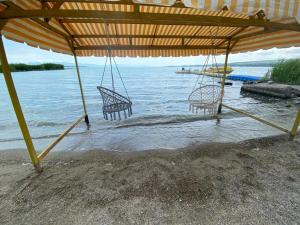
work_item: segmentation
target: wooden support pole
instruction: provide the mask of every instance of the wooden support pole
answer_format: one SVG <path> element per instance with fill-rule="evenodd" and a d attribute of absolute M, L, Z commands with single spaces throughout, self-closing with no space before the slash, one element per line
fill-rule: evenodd
<path fill-rule="evenodd" d="M 55 140 L 44 150 L 39 154 L 38 158 L 41 162 L 49 152 L 64 138 L 78 123 L 83 120 L 84 117 L 85 119 L 85 115 L 82 116 L 77 120 L 68 128 Z"/>
<path fill-rule="evenodd" d="M 231 40 L 228 40 L 228 42 L 226 52 L 224 68 L 224 73 L 222 78 L 221 87 L 221 96 L 220 103 L 218 109 L 218 114 L 220 114 L 222 110 L 222 104 L 224 96 L 225 80 L 226 82 L 227 70 L 228 58 L 230 51 L 230 46 Z"/>
<path fill-rule="evenodd" d="M 291 139 L 294 139 L 296 137 L 299 125 L 300 125 L 300 109 L 299 109 L 293 125 L 291 132 Z"/>
<path fill-rule="evenodd" d="M 81 95 L 83 106 L 84 111 L 85 115 L 85 121 L 87 125 L 88 127 L 89 125 L 89 120 L 87 112 L 85 100 L 82 84 L 80 74 L 80 72 L 77 59 L 76 53 L 77 52 L 73 51 L 74 58 L 76 67 L 77 73 L 80 89 Z"/>
<path fill-rule="evenodd" d="M 251 114 L 242 110 L 231 107 L 227 105 L 223 104 L 224 107 L 234 111 L 241 114 L 245 115 L 260 122 L 277 129 L 289 134 L 292 133 L 287 129 L 282 127 L 271 122 L 254 115 Z M 300 117 L 299 115 L 299 119 L 300 121 Z"/>
<path fill-rule="evenodd" d="M 0 34 L 0 56 L 4 77 L 7 87 L 12 103 L 18 122 L 25 142 L 27 147 L 28 152 L 30 156 L 32 162 L 36 170 L 36 171 L 40 172 L 42 171 L 40 165 L 30 134 L 27 126 L 25 118 L 23 114 L 22 110 L 17 94 L 11 74 L 8 63 L 3 43 L 2 37 Z"/>

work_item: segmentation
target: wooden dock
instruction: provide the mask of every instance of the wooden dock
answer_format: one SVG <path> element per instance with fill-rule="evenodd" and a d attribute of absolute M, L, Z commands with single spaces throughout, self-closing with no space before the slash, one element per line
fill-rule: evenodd
<path fill-rule="evenodd" d="M 266 95 L 269 96 L 277 97 L 286 99 L 289 98 L 294 98 L 292 97 L 300 96 L 300 86 L 274 83 L 256 83 L 254 84 L 244 84 L 241 89 L 242 92 L 248 92 Z"/>

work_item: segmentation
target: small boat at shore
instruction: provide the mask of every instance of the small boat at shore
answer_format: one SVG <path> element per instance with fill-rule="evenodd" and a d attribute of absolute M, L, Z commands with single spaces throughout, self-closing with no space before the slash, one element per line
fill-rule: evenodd
<path fill-rule="evenodd" d="M 224 72 L 226 72 L 226 74 L 230 74 L 232 71 L 233 73 L 233 71 L 232 67 L 228 66 L 226 67 L 226 71 L 225 71 L 225 67 L 221 67 L 213 68 L 212 67 L 205 70 L 204 71 L 204 72 L 211 73 L 224 74 Z"/>
<path fill-rule="evenodd" d="M 203 71 L 202 71 L 198 69 L 193 70 L 189 69 L 182 68 L 181 70 L 178 70 L 174 73 L 179 74 L 189 74 L 204 75 L 212 77 L 221 77 L 223 76 L 225 71 L 225 67 L 215 68 L 209 67 L 211 68 L 206 69 Z M 230 66 L 227 66 L 226 73 L 226 75 L 230 74 L 233 70 Z"/>
<path fill-rule="evenodd" d="M 187 69 L 185 69 L 184 67 L 180 70 L 178 70 L 174 73 L 179 74 L 193 74 L 193 70 Z"/>

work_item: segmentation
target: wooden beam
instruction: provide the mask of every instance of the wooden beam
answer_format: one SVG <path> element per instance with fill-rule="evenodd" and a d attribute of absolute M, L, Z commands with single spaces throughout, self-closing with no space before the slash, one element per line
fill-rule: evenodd
<path fill-rule="evenodd" d="M 239 39 L 237 40 L 232 40 L 232 45 L 231 43 L 230 50 L 228 51 L 232 52 L 232 50 L 239 41 Z"/>
<path fill-rule="evenodd" d="M 39 1 L 41 4 L 42 8 L 47 8 L 48 4 L 48 3 L 43 0 L 39 0 Z"/>
<path fill-rule="evenodd" d="M 194 34 L 193 36 L 195 36 L 201 31 L 203 27 L 201 25 Z M 184 44 L 187 45 L 191 42 L 193 38 L 191 38 Z M 215 38 L 211 38 L 209 39 L 213 39 Z"/>
<path fill-rule="evenodd" d="M 67 34 L 52 26 L 46 22 L 40 19 L 40 18 L 44 18 L 42 17 L 38 18 L 28 18 L 31 19 L 35 22 L 47 29 L 62 36 L 66 38 L 70 38 Z M 24 10 L 12 2 L 5 1 L 4 3 L 9 6 L 9 11 L 15 11 L 17 13 L 26 11 Z M 3 20 L 0 20 L 0 24 L 1 22 Z M 44 6 L 46 7 L 45 4 Z"/>
<path fill-rule="evenodd" d="M 134 7 L 134 11 L 135 13 L 139 13 L 140 12 L 140 8 L 138 4 L 135 4 Z"/>
<path fill-rule="evenodd" d="M 67 36 L 64 36 L 64 37 L 68 43 L 69 46 L 71 50 L 73 49 L 72 45 L 70 43 L 69 39 L 71 39 L 71 43 L 73 43 L 74 40 L 72 39 L 71 34 L 66 27 L 59 19 L 55 18 L 54 19 L 65 32 L 66 32 Z M 55 9 L 59 9 L 60 7 L 63 3 L 64 2 L 56 2 L 52 8 Z M 42 1 L 45 3 L 44 7 L 48 9 L 51 9 L 51 7 L 49 3 L 44 0 Z M 50 22 L 46 20 L 45 22 L 49 23 Z M 76 40 L 75 43 L 79 45 L 79 42 L 78 44 Z M 18 7 L 16 4 L 15 7 Z"/>
<path fill-rule="evenodd" d="M 45 2 L 52 2 L 61 3 L 63 4 L 64 2 L 73 3 L 97 3 L 114 4 L 131 5 L 141 5 L 148 6 L 165 7 L 170 7 L 170 6 L 159 5 L 151 4 L 145 4 L 141 3 L 137 4 L 132 2 L 134 1 L 130 0 L 121 0 L 117 1 L 105 0 L 69 0 L 45 0 Z M 176 3 L 171 7 L 177 8 L 189 8 L 184 6 L 184 4 L 180 2 L 181 3 Z"/>
<path fill-rule="evenodd" d="M 158 14 L 152 13 L 140 13 L 145 15 L 141 15 L 141 19 L 128 19 L 124 18 L 118 19 L 114 19 L 114 15 L 113 17 L 108 16 L 103 19 L 61 19 L 62 23 L 103 23 L 104 20 L 106 23 L 127 24 L 142 24 L 165 25 L 169 25 L 202 26 L 209 26 L 232 27 L 239 27 L 246 28 L 250 26 L 259 27 L 270 28 L 274 30 L 288 30 L 293 31 L 300 32 L 300 25 L 290 24 L 285 24 L 269 22 L 265 21 L 256 23 L 257 19 L 251 19 L 227 18 L 224 20 L 220 19 L 219 17 L 214 19 L 210 18 L 207 21 L 204 17 L 206 16 L 195 16 L 197 18 L 185 20 L 185 18 L 180 19 L 180 15 L 167 15 L 166 19 L 156 18 L 154 17 Z M 146 19 L 144 18 L 149 16 L 153 18 Z M 223 22 L 217 22 L 221 20 Z M 198 19 L 197 17 L 202 17 Z"/>
<path fill-rule="evenodd" d="M 300 109 L 299 109 L 296 117 L 292 128 L 290 134 L 291 132 L 291 137 L 293 140 L 296 136 L 298 132 L 298 128 L 300 124 Z"/>
<path fill-rule="evenodd" d="M 36 18 L 32 18 L 32 20 L 45 28 L 58 34 L 65 38 L 69 39 L 70 37 L 65 33 L 61 31 L 56 28 L 55 28 L 46 22 Z"/>
<path fill-rule="evenodd" d="M 73 41 L 71 35 L 67 29 L 66 29 L 65 25 L 61 23 L 58 19 L 54 18 L 58 23 L 60 26 L 66 33 L 65 33 L 49 24 L 49 21 L 42 20 L 39 18 L 29 18 L 33 21 L 37 23 L 43 27 L 61 36 L 66 40 L 71 51 L 73 51 L 72 45 L 70 44 L 70 40 Z M 6 3 L 11 9 L 12 10 L 21 11 L 25 11 L 17 5 L 12 2 L 9 2 L 5 1 L 5 5 Z M 49 8 L 49 4 L 44 1 L 43 2 L 42 1 L 43 7 Z M 0 22 L 1 24 L 1 19 Z"/>
<path fill-rule="evenodd" d="M 234 37 L 245 30 L 247 27 L 242 27 L 244 28 L 241 28 L 237 30 L 234 32 L 233 33 L 230 37 L 231 41 L 233 37 Z M 218 46 L 222 46 L 225 42 L 226 44 L 226 40 L 222 41 Z"/>
<path fill-rule="evenodd" d="M 42 161 L 49 152 L 64 138 L 68 133 L 84 119 L 86 115 L 81 116 L 78 120 L 77 120 L 68 128 L 60 135 L 47 147 L 38 155 L 38 160 L 41 161 Z"/>
<path fill-rule="evenodd" d="M 55 28 L 46 22 L 37 18 L 32 18 L 33 21 L 39 24 L 45 28 L 55 33 L 60 35 L 66 40 L 71 51 L 73 51 L 72 47 L 70 43 L 70 36 L 69 36 L 63 32 Z"/>
<path fill-rule="evenodd" d="M 156 24 L 155 27 L 153 35 L 151 42 L 151 47 L 154 43 L 156 34 L 157 34 L 157 30 L 158 26 Z"/>
<path fill-rule="evenodd" d="M 131 47 L 132 45 L 132 38 L 129 38 L 129 41 Z"/>
<path fill-rule="evenodd" d="M 56 2 L 52 8 L 55 9 L 59 9 L 64 2 L 63 1 L 61 2 L 56 1 Z"/>
<path fill-rule="evenodd" d="M 286 133 L 290 134 L 290 131 L 287 129 L 278 125 L 277 125 L 274 123 L 266 120 L 254 115 L 242 110 L 234 108 L 224 104 L 222 104 L 222 106 L 236 112 L 247 116 L 260 122 L 272 127 L 280 130 Z"/>
<path fill-rule="evenodd" d="M 255 37 L 256 36 L 270 33 L 278 31 L 279 30 L 268 29 L 264 29 L 264 30 L 252 33 L 246 33 L 248 34 L 241 35 L 237 37 L 232 38 L 232 40 L 238 40 L 247 38 L 251 37 Z"/>
<path fill-rule="evenodd" d="M 226 49 L 226 47 L 212 47 L 211 45 L 207 46 L 193 46 L 171 45 L 173 46 L 161 45 L 137 45 L 133 46 L 129 45 L 112 45 L 109 47 L 113 50 L 183 50 L 190 49 L 194 50 L 211 49 Z M 107 46 L 105 45 L 89 45 L 87 46 L 82 46 L 74 47 L 75 50 L 107 50 Z"/>
<path fill-rule="evenodd" d="M 268 20 L 254 19 L 256 18 L 248 19 L 237 18 L 218 16 L 196 15 L 170 14 L 156 13 L 145 13 L 123 12 L 97 11 L 98 10 L 66 10 L 52 9 L 30 10 L 10 10 L 8 9 L 0 14 L 0 19 L 25 18 L 49 18 L 53 17 L 60 18 L 63 23 L 97 23 L 101 22 L 112 23 L 141 24 L 151 24 L 174 25 L 183 25 L 206 26 L 242 27 L 254 26 L 280 30 L 290 30 L 300 32 L 300 24 L 285 24 L 267 21 Z M 73 19 L 66 19 L 71 18 Z"/>
<path fill-rule="evenodd" d="M 8 20 L 2 20 L 4 21 L 0 21 L 0 33 L 1 31 L 6 24 Z"/>
<path fill-rule="evenodd" d="M 120 35 L 109 35 L 111 39 L 112 38 L 159 38 L 166 39 L 175 38 L 196 39 L 219 39 L 226 40 L 230 37 L 222 36 L 202 36 L 184 35 L 144 35 L 122 35 L 118 34 Z M 103 34 L 103 35 L 86 34 L 88 35 L 72 35 L 72 38 L 107 38 L 107 35 Z"/>

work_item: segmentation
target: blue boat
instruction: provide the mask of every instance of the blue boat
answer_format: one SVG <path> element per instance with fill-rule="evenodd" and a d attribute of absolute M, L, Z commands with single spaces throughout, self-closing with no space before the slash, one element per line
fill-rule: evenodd
<path fill-rule="evenodd" d="M 261 79 L 261 77 L 257 76 L 240 75 L 239 75 L 231 75 L 227 76 L 227 79 L 230 80 L 247 81 L 257 81 Z"/>

